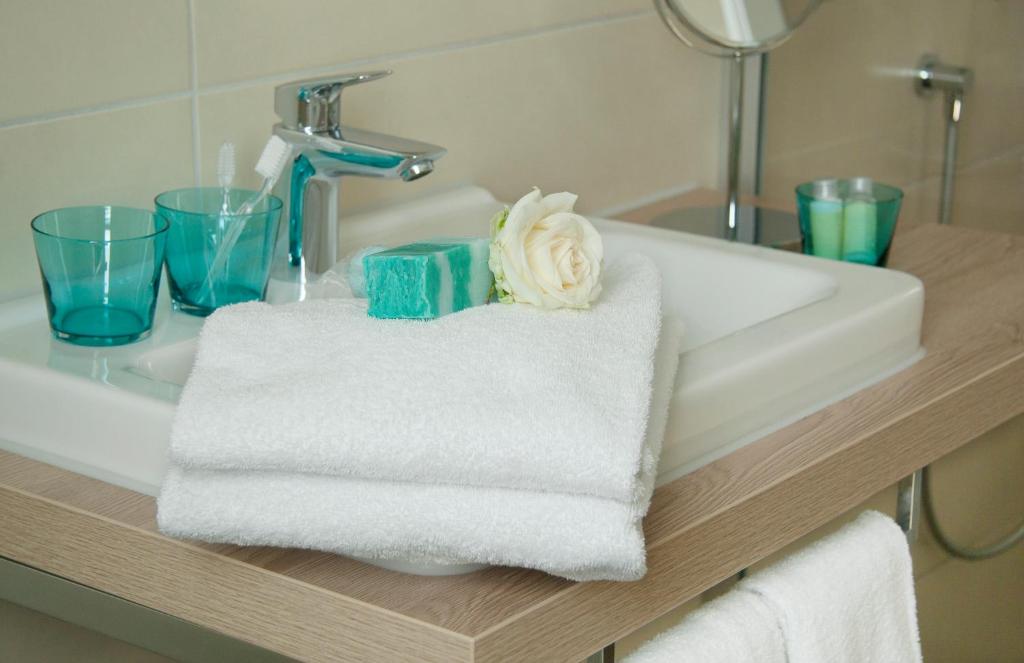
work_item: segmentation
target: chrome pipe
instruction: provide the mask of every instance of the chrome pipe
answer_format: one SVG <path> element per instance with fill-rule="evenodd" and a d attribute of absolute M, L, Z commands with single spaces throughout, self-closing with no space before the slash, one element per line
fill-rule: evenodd
<path fill-rule="evenodd" d="M 730 68 L 730 99 L 728 127 L 727 202 L 726 215 L 727 227 L 727 239 L 734 241 L 738 238 L 739 208 L 739 190 L 743 92 L 744 92 L 744 62 L 742 53 L 735 53 L 731 59 Z"/>
<path fill-rule="evenodd" d="M 951 222 L 958 141 L 958 129 L 962 111 L 964 94 L 962 90 L 947 91 L 945 103 L 947 107 L 945 148 L 942 175 L 942 185 L 940 203 L 939 224 L 947 224 Z"/>
<path fill-rule="evenodd" d="M 973 80 L 973 71 L 968 68 L 944 64 L 933 55 L 926 55 L 921 58 L 918 67 L 914 70 L 915 88 L 920 95 L 927 96 L 939 89 L 945 93 L 945 109 L 946 131 L 944 157 L 942 173 L 942 188 L 940 196 L 939 224 L 951 223 L 957 150 L 958 128 L 962 115 L 965 92 Z"/>

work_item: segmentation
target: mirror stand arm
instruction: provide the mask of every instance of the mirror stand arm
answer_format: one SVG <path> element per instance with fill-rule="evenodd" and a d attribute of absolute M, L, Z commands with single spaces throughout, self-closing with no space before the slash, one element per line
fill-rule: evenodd
<path fill-rule="evenodd" d="M 730 59 L 729 95 L 727 187 L 727 231 L 729 240 L 735 241 L 738 235 L 739 189 L 742 114 L 744 83 L 744 55 L 737 50 Z"/>

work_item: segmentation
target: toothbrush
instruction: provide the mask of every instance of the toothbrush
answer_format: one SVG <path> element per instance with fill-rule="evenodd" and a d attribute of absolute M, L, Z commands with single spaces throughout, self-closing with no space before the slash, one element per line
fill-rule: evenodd
<path fill-rule="evenodd" d="M 255 167 L 256 172 L 264 178 L 264 182 L 256 196 L 249 199 L 237 210 L 235 214 L 251 214 L 253 209 L 261 203 L 271 191 L 286 166 L 291 153 L 290 145 L 277 135 L 272 135 L 268 141 Z"/>
<path fill-rule="evenodd" d="M 218 181 L 223 193 L 223 197 L 221 209 L 221 214 L 231 214 L 231 209 L 229 191 L 234 180 L 236 171 L 235 151 L 235 147 L 233 143 L 227 141 L 221 144 L 218 155 L 217 170 Z"/>
<path fill-rule="evenodd" d="M 265 179 L 258 193 L 243 203 L 232 215 L 249 215 L 266 198 L 279 178 L 288 162 L 291 152 L 290 145 L 274 134 L 268 141 L 255 167 L 256 172 Z M 202 302 L 207 295 L 213 298 L 213 284 L 223 270 L 230 254 L 244 229 L 246 219 L 238 219 L 229 228 L 214 257 L 197 299 Z"/>
<path fill-rule="evenodd" d="M 228 223 L 227 217 L 232 214 L 230 196 L 230 189 L 235 177 L 236 169 L 235 148 L 233 142 L 226 141 L 221 144 L 218 154 L 217 163 L 217 175 L 218 183 L 222 191 L 222 202 L 218 219 L 218 225 L 222 235 Z M 212 275 L 209 271 L 197 295 L 197 301 L 203 301 L 208 295 L 211 299 L 211 306 L 216 306 L 215 294 L 212 290 Z"/>

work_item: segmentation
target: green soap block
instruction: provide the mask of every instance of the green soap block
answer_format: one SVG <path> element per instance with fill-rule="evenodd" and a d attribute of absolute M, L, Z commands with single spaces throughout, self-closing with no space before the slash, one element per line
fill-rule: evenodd
<path fill-rule="evenodd" d="M 438 239 L 406 245 L 363 256 L 363 267 L 369 315 L 378 318 L 432 319 L 473 306 L 486 303 L 491 285 L 491 275 L 488 265 L 489 240 L 483 238 L 475 239 Z"/>
<path fill-rule="evenodd" d="M 811 242 L 812 252 L 815 256 L 839 260 L 842 256 L 843 224 L 843 209 L 841 201 L 835 200 L 822 199 L 811 201 L 810 208 Z"/>
<path fill-rule="evenodd" d="M 843 259 L 847 261 L 869 264 L 875 264 L 878 256 L 877 245 L 877 236 L 878 224 L 876 203 L 872 201 L 852 200 L 846 203 L 844 211 Z"/>

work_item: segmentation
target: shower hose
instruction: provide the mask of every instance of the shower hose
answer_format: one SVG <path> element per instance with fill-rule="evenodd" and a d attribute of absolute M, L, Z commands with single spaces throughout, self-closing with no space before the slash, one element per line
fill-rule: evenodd
<path fill-rule="evenodd" d="M 934 88 L 945 90 L 946 104 L 946 123 L 947 127 L 945 159 L 943 165 L 943 181 L 940 202 L 940 214 L 939 223 L 947 224 L 951 221 L 953 185 L 956 159 L 957 131 L 963 110 L 964 94 L 973 77 L 973 72 L 968 68 L 943 64 L 931 56 L 927 55 L 922 58 L 914 79 L 919 92 L 926 92 Z M 930 488 L 929 466 L 924 466 L 922 476 L 922 500 L 926 518 L 939 545 L 951 556 L 966 560 L 977 561 L 992 558 L 1010 549 L 1024 538 L 1024 522 L 1003 539 L 991 545 L 975 548 L 960 545 L 950 539 L 942 529 L 937 520 Z"/>
<path fill-rule="evenodd" d="M 940 546 L 951 556 L 965 560 L 978 561 L 994 557 L 1010 549 L 1024 538 L 1024 522 L 1016 530 L 1001 540 L 991 545 L 975 548 L 963 546 L 951 540 L 940 526 L 936 517 L 930 486 L 930 466 L 923 467 L 922 500 L 924 508 L 931 530 Z"/>

